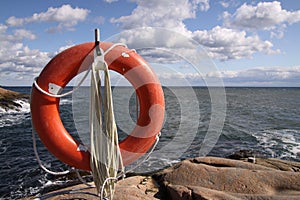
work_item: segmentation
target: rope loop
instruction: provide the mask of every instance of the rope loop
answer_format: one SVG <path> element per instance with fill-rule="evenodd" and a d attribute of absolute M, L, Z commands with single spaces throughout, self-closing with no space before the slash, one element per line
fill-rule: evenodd
<path fill-rule="evenodd" d="M 105 192 L 104 191 L 106 184 L 108 184 L 108 181 L 115 181 L 112 183 L 117 183 L 118 179 L 119 178 L 113 177 L 110 177 L 106 178 L 101 188 L 101 192 L 100 196 L 101 200 L 105 200 L 109 198 L 105 197 L 103 197 L 103 196 Z"/>
<path fill-rule="evenodd" d="M 86 79 L 91 70 L 92 66 L 92 64 L 88 69 L 83 77 L 73 90 L 70 91 L 62 94 L 54 94 L 46 91 L 39 86 L 37 82 L 38 77 L 35 77 L 33 83 L 36 88 L 42 93 L 46 95 L 51 97 L 58 98 L 64 97 L 72 94 L 77 90 L 78 90 L 83 83 Z M 107 50 L 103 52 L 103 51 L 100 47 L 100 51 L 102 50 L 103 53 L 98 55 L 97 53 L 96 56 L 97 57 L 103 57 L 103 60 L 106 65 L 107 65 L 104 59 L 104 56 L 108 53 L 113 49 L 118 46 L 122 46 L 126 48 L 128 46 L 122 43 L 115 43 L 107 49 Z M 134 48 L 132 51 L 134 51 L 135 52 Z M 97 60 L 98 62 L 98 59 Z"/>
<path fill-rule="evenodd" d="M 71 170 L 68 170 L 60 172 L 55 172 L 51 170 L 50 170 L 42 164 L 42 160 L 41 162 L 37 149 L 36 140 L 35 136 L 34 129 L 32 129 L 32 133 L 33 147 L 35 156 L 40 167 L 46 172 L 53 175 L 65 175 L 71 172 L 69 171 Z"/>

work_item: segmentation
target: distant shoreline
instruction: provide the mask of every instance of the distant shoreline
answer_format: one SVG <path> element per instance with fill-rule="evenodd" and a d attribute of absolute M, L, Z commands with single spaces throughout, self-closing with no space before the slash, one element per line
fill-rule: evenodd
<path fill-rule="evenodd" d="M 18 100 L 28 100 L 30 95 L 24 94 L 10 90 L 0 87 L 0 108 L 5 109 L 3 110 L 7 111 L 11 109 L 17 109 L 22 107 L 23 106 L 18 103 L 14 101 Z"/>

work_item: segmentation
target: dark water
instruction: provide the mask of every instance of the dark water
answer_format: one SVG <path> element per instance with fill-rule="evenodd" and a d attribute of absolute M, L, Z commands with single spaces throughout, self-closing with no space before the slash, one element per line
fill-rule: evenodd
<path fill-rule="evenodd" d="M 207 133 L 210 127 L 214 127 L 212 120 L 214 113 L 212 109 L 211 94 L 207 88 L 194 88 L 188 92 L 186 88 L 164 88 L 166 104 L 166 116 L 159 144 L 150 159 L 139 168 L 135 172 L 147 172 L 156 170 L 184 158 L 199 156 L 200 151 L 205 137 L 215 140 L 209 155 L 225 157 L 238 150 L 245 149 L 259 151 L 263 156 L 279 158 L 289 160 L 300 161 L 300 88 L 226 88 L 226 99 L 218 99 L 225 102 L 227 106 L 224 125 L 221 132 L 211 136 Z M 14 199 L 32 195 L 44 190 L 53 185 L 63 185 L 77 181 L 76 178 L 64 177 L 57 177 L 48 174 L 39 168 L 33 152 L 31 132 L 32 128 L 28 102 L 24 102 L 22 110 L 5 112 L 0 109 L 0 199 Z M 132 128 L 135 118 L 135 99 L 128 88 L 120 88 L 114 95 L 114 103 L 117 111 L 116 118 L 121 138 L 126 136 L 126 132 Z M 73 97 L 73 111 L 72 107 L 72 97 L 61 99 L 60 110 L 62 120 L 67 130 L 76 137 L 81 130 L 86 130 L 87 119 L 82 110 L 89 110 L 81 102 L 79 107 Z M 69 168 L 58 161 L 46 150 L 39 140 L 38 148 L 41 159 L 46 166 L 57 171 Z M 27 87 L 14 87 L 9 89 L 29 94 L 31 89 Z M 85 103 L 85 91 L 77 94 L 76 99 L 82 99 Z M 129 115 L 121 107 L 128 108 L 130 118 L 124 116 Z M 83 133 L 79 133 L 79 138 L 84 141 Z"/>

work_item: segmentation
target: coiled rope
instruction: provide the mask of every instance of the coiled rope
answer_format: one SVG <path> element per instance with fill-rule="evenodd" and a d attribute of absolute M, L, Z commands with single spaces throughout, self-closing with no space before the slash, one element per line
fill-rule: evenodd
<path fill-rule="evenodd" d="M 104 59 L 104 54 L 103 50 L 97 44 L 94 53 L 94 61 L 92 65 L 91 76 L 91 90 L 90 113 L 91 148 L 91 161 L 90 163 L 93 177 L 98 194 L 101 194 L 101 200 L 103 196 L 113 198 L 115 183 L 119 167 L 120 166 L 121 171 L 124 172 L 124 168 L 119 146 L 118 143 L 118 136 L 113 109 L 112 94 L 108 66 Z M 102 107 L 101 85 L 100 72 L 104 71 L 104 92 L 103 105 Z M 102 112 L 103 110 L 104 118 L 104 127 L 102 124 Z M 113 49 L 111 47 L 107 50 Z"/>

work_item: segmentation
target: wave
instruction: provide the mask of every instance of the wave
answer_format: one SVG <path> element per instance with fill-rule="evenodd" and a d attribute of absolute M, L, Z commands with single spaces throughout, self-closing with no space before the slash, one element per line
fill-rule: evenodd
<path fill-rule="evenodd" d="M 74 171 L 66 175 L 62 175 L 54 176 L 46 173 L 39 168 L 34 167 L 24 171 L 23 174 L 27 174 L 25 176 L 21 174 L 19 175 L 22 176 L 18 178 L 18 184 L 9 186 L 14 189 L 8 193 L 2 196 L 0 195 L 0 199 L 20 199 L 26 197 L 30 197 L 42 194 L 47 194 L 45 193 L 56 191 L 60 189 L 83 183 L 79 180 L 77 175 Z M 92 175 L 86 172 L 80 172 L 80 174 L 82 179 L 87 182 L 92 182 Z M 28 179 L 31 175 L 33 178 Z M 47 164 L 51 166 L 51 162 Z M 39 175 L 37 178 L 37 174 Z"/>
<path fill-rule="evenodd" d="M 19 106 L 15 106 L 12 108 L 5 109 L 1 107 L 0 108 L 0 114 L 5 114 L 18 113 L 22 112 L 20 113 L 26 113 L 30 112 L 30 105 L 28 100 L 26 99 L 17 99 L 13 101 L 14 104 Z"/>
<path fill-rule="evenodd" d="M 15 103 L 20 106 L 18 106 L 13 108 L 5 109 L 1 107 L 0 108 L 0 127 L 6 127 L 15 125 L 20 124 L 28 117 L 30 117 L 30 105 L 28 100 L 26 99 L 18 99 L 13 101 Z"/>
<path fill-rule="evenodd" d="M 60 105 L 63 105 L 72 104 L 72 99 L 67 98 L 63 98 L 61 99 L 60 100 Z"/>
<path fill-rule="evenodd" d="M 300 130 L 290 129 L 282 129 L 278 130 L 273 129 L 269 130 L 266 130 L 254 133 L 253 135 L 258 141 L 258 145 L 259 145 L 264 148 L 267 152 L 271 154 L 272 157 L 281 159 L 290 158 L 291 158 L 296 161 L 300 161 L 299 156 L 300 158 Z"/>

